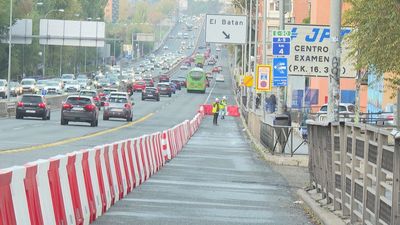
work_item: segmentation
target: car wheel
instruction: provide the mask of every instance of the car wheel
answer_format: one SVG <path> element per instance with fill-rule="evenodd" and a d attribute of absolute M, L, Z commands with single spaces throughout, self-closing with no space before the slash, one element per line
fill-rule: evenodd
<path fill-rule="evenodd" d="M 103 115 L 103 120 L 109 120 L 109 117 Z"/>
<path fill-rule="evenodd" d="M 156 100 L 156 101 L 160 101 L 160 100 L 159 96 Z"/>
<path fill-rule="evenodd" d="M 68 121 L 64 119 L 61 119 L 61 125 L 68 125 Z"/>
<path fill-rule="evenodd" d="M 169 96 L 170 97 L 173 95 L 170 93 Z"/>
<path fill-rule="evenodd" d="M 96 123 L 95 125 L 97 128 L 98 124 L 98 119 L 96 119 Z"/>
<path fill-rule="evenodd" d="M 146 99 L 142 97 L 143 98 L 141 98 L 143 102 L 144 100 Z"/>
<path fill-rule="evenodd" d="M 94 120 L 90 122 L 90 126 L 93 127 L 97 126 L 96 125 L 96 120 Z"/>
<path fill-rule="evenodd" d="M 16 119 L 21 119 L 21 116 L 18 114 L 16 114 Z"/>

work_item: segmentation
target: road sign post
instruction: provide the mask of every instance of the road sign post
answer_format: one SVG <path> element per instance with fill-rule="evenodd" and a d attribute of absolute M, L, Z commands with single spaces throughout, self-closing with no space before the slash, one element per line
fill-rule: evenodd
<path fill-rule="evenodd" d="M 256 72 L 256 91 L 258 92 L 262 92 L 271 91 L 272 87 L 272 66 L 270 65 L 257 65 Z"/>
<path fill-rule="evenodd" d="M 274 58 L 273 61 L 273 85 L 274 87 L 278 87 L 287 86 L 288 80 L 288 69 L 287 62 L 288 62 L 287 58 Z"/>
<path fill-rule="evenodd" d="M 236 44 L 246 44 L 247 34 L 247 17 L 243 15 L 226 15 L 210 14 L 206 14 L 206 28 L 205 32 L 206 36 L 206 43 L 215 43 Z"/>

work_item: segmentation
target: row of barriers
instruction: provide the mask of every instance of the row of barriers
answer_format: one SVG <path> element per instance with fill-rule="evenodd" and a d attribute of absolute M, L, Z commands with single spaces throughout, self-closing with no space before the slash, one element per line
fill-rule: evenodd
<path fill-rule="evenodd" d="M 77 151 L 63 155 L 59 155 L 46 160 L 41 159 L 22 166 L 17 166 L 0 170 L 0 225 L 85 225 L 89 224 L 105 213 L 110 207 L 148 179 L 165 165 L 167 161 L 175 158 L 199 127 L 204 115 L 204 110 L 201 106 L 199 111 L 191 121 L 187 120 L 167 130 L 135 138 L 95 147 L 91 149 Z"/>

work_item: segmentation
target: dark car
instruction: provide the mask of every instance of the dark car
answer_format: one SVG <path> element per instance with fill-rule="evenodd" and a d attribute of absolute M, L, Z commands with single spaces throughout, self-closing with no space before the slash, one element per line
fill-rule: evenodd
<path fill-rule="evenodd" d="M 157 87 L 159 91 L 159 94 L 162 95 L 168 95 L 170 98 L 172 95 L 172 89 L 170 83 L 158 83 Z"/>
<path fill-rule="evenodd" d="M 80 96 L 72 95 L 67 98 L 65 102 L 62 106 L 61 115 L 61 125 L 67 125 L 70 121 L 77 122 L 88 122 L 93 127 L 98 126 L 98 116 L 99 112 L 97 107 L 92 97 L 84 96 Z"/>
<path fill-rule="evenodd" d="M 81 90 L 79 94 L 81 96 L 87 96 L 92 97 L 96 105 L 99 109 L 99 111 L 102 105 L 100 98 L 97 91 L 95 90 Z"/>
<path fill-rule="evenodd" d="M 122 118 L 127 120 L 128 122 L 132 121 L 133 115 L 133 104 L 131 101 L 129 97 L 123 96 L 113 96 L 108 99 L 104 106 L 103 120 L 109 120 L 109 118 Z"/>
<path fill-rule="evenodd" d="M 153 99 L 157 101 L 160 101 L 160 94 L 158 88 L 152 87 L 147 87 L 142 93 L 142 101 L 143 101 L 147 99 Z"/>
<path fill-rule="evenodd" d="M 173 79 L 170 81 L 176 85 L 176 89 L 178 90 L 181 90 L 181 81 L 177 79 Z"/>
<path fill-rule="evenodd" d="M 50 120 L 50 109 L 48 105 L 44 96 L 32 94 L 26 94 L 22 95 L 21 100 L 17 103 L 16 110 L 16 119 L 22 119 L 25 117 L 39 117 L 43 119 L 44 120 Z"/>

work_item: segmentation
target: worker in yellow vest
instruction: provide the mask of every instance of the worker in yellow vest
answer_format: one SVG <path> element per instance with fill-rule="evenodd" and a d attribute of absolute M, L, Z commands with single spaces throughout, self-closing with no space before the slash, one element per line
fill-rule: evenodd
<path fill-rule="evenodd" d="M 226 110 L 227 104 L 226 96 L 223 96 L 223 97 L 219 104 L 220 104 L 220 111 L 221 119 L 225 119 L 224 118 L 226 114 Z"/>
<path fill-rule="evenodd" d="M 214 103 L 212 105 L 212 112 L 214 117 L 213 118 L 213 123 L 214 125 L 218 125 L 217 122 L 219 114 L 220 108 L 220 104 L 219 104 L 220 102 L 218 98 L 216 98 Z"/>

